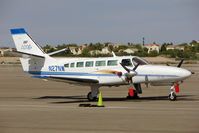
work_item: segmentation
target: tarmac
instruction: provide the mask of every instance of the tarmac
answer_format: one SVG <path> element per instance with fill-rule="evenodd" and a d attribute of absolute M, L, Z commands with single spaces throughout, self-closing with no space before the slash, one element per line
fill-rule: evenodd
<path fill-rule="evenodd" d="M 184 83 L 180 85 L 180 92 L 177 96 L 177 101 L 168 101 L 169 90 L 169 86 L 158 87 L 150 86 L 147 89 L 145 85 L 142 85 L 143 89 L 143 94 L 141 94 L 139 99 L 126 99 L 129 86 L 111 87 L 104 87 L 100 88 L 102 95 L 105 107 L 79 107 L 79 104 L 97 104 L 97 102 L 88 102 L 86 96 L 90 89 L 90 87 L 70 85 L 62 82 L 44 81 L 40 79 L 31 78 L 31 76 L 24 73 L 20 65 L 0 65 L 0 133 L 67 133 L 65 132 L 74 133 L 80 132 L 85 133 L 121 133 L 125 132 L 138 133 L 199 133 L 199 64 L 184 64 L 181 66 L 195 72 L 195 74 L 190 78 L 184 81 Z"/>

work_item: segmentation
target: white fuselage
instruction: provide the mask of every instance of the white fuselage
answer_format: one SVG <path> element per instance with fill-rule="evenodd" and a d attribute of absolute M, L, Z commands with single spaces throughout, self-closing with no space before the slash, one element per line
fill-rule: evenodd
<path fill-rule="evenodd" d="M 91 79 L 99 81 L 97 84 L 101 85 L 114 86 L 129 84 L 129 81 L 125 78 L 125 73 L 127 73 L 124 68 L 119 64 L 124 61 L 132 64 L 127 65 L 128 69 L 133 69 L 136 63 L 141 63 L 136 70 L 137 74 L 133 78 L 133 83 L 164 83 L 162 82 L 169 83 L 173 83 L 176 81 L 181 81 L 189 77 L 192 74 L 188 70 L 176 67 L 168 66 L 153 65 L 149 64 L 141 58 L 134 56 L 126 56 L 122 57 L 90 58 L 56 58 L 48 57 L 43 60 L 41 59 L 40 64 L 38 59 L 34 62 L 34 60 L 29 58 L 30 59 L 22 59 L 21 62 L 29 62 L 29 66 L 25 67 L 25 72 L 30 73 L 36 75 L 33 77 L 46 78 L 60 80 L 64 78 L 88 79 L 89 80 Z M 121 72 L 123 74 L 118 76 L 117 72 Z M 86 83 L 82 82 L 82 84 L 91 85 Z M 36 62 L 35 66 L 35 68 L 33 64 Z M 44 67 L 37 67 L 42 66 Z"/>

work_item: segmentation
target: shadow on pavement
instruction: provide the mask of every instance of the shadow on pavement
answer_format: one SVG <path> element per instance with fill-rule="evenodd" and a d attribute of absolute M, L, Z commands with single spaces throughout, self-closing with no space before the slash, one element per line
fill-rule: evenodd
<path fill-rule="evenodd" d="M 123 101 L 132 102 L 153 101 L 161 101 L 168 100 L 168 96 L 155 96 L 151 97 L 141 97 L 137 99 L 127 99 L 126 97 L 116 98 L 110 97 L 112 98 L 106 97 L 105 98 L 104 96 L 103 101 Z M 32 99 L 68 99 L 70 100 L 71 99 L 76 101 L 66 101 L 54 102 L 50 102 L 53 103 L 57 104 L 66 103 L 76 103 L 89 102 L 91 102 L 87 100 L 86 96 L 80 95 L 82 96 L 46 96 L 35 98 Z M 178 96 L 177 97 L 177 101 L 199 101 L 199 99 L 193 98 L 194 95 L 180 95 Z M 93 101 L 96 102 L 98 101 Z"/>

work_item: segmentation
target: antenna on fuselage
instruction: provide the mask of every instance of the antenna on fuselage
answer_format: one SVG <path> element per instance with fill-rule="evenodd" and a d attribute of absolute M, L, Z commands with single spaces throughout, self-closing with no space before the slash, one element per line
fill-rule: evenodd
<path fill-rule="evenodd" d="M 112 52 L 113 57 L 117 57 L 113 51 Z"/>

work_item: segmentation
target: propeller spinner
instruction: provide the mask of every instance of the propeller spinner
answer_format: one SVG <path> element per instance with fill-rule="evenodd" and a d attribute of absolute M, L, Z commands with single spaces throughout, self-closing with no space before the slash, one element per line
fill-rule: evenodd
<path fill-rule="evenodd" d="M 131 83 L 133 83 L 132 78 L 133 77 L 137 75 L 137 72 L 135 71 L 140 64 L 138 63 L 132 70 L 126 67 L 124 64 L 120 63 L 123 68 L 128 72 L 126 73 L 125 74 L 126 78 L 129 82 L 130 79 Z"/>

